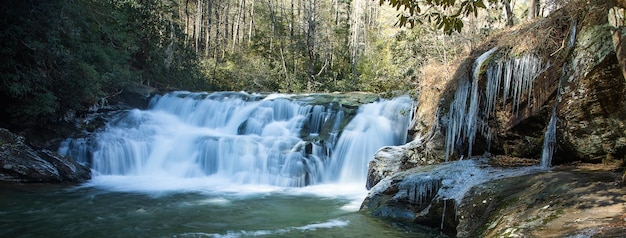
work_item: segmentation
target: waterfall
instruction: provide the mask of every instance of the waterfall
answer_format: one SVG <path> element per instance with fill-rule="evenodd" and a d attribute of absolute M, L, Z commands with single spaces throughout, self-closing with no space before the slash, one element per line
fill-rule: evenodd
<path fill-rule="evenodd" d="M 552 109 L 552 113 L 547 127 L 544 136 L 543 148 L 542 153 L 542 158 L 540 164 L 541 167 L 546 168 L 550 167 L 554 150 L 556 145 L 556 123 L 558 119 L 556 112 L 557 107 L 560 97 L 562 81 L 566 74 L 568 68 L 566 64 L 563 65 L 561 77 L 559 78 L 555 102 Z M 570 51 L 574 47 L 576 36 L 577 21 L 573 19 L 571 27 L 567 50 Z"/>
<path fill-rule="evenodd" d="M 333 154 L 331 162 L 331 169 L 340 170 L 340 175 L 339 180 L 342 182 L 348 182 L 365 181 L 367 174 L 368 164 L 377 150 L 387 145 L 398 145 L 406 143 L 407 131 L 406 125 L 409 125 L 413 112 L 407 105 L 411 105 L 411 99 L 408 97 L 400 97 L 388 102 L 378 102 L 362 106 L 355 117 L 343 130 L 341 137 L 338 141 Z"/>
<path fill-rule="evenodd" d="M 553 110 L 551 117 L 544 135 L 544 140 L 543 145 L 542 158 L 540 164 L 541 167 L 546 168 L 551 166 L 551 162 L 553 153 L 556 143 L 556 123 L 557 119 L 556 114 L 556 110 Z"/>
<path fill-rule="evenodd" d="M 315 96 L 299 96 L 275 94 L 259 95 L 240 92 L 196 93 L 178 91 L 153 97 L 148 110 L 133 109 L 123 112 L 108 122 L 103 131 L 96 134 L 92 143 L 65 143 L 59 151 L 88 158 L 76 158 L 90 163 L 95 177 L 117 176 L 142 178 L 209 179 L 235 184 L 267 185 L 285 187 L 300 187 L 317 184 L 341 182 L 365 182 L 368 163 L 379 148 L 389 145 L 399 145 L 406 142 L 407 130 L 412 118 L 413 102 L 407 95 L 389 100 L 380 99 L 376 102 L 362 105 L 346 126 L 344 107 L 335 100 L 322 104 L 314 104 Z"/>

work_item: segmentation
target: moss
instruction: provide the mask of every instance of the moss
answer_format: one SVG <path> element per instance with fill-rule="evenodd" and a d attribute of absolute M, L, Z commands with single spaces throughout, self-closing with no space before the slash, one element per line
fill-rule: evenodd
<path fill-rule="evenodd" d="M 562 215 L 564 214 L 564 210 L 561 208 L 552 213 L 546 218 L 542 221 L 542 224 L 545 225 L 554 220 L 558 218 Z"/>

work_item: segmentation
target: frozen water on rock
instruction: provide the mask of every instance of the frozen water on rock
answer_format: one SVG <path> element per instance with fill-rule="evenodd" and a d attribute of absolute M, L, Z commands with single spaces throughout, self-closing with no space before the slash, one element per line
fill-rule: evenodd
<path fill-rule="evenodd" d="M 467 160 L 453 161 L 435 165 L 426 166 L 407 171 L 404 178 L 397 184 L 399 191 L 393 198 L 398 199 L 406 196 L 412 204 L 427 204 L 434 200 L 453 200 L 458 206 L 465 195 L 471 188 L 490 181 L 511 177 L 520 176 L 533 173 L 541 170 L 541 167 L 537 166 L 514 168 L 495 168 L 488 165 L 485 159 L 471 159 Z M 389 188 L 393 181 L 400 178 L 392 176 L 384 179 L 370 190 L 370 195 L 375 194 L 382 194 Z"/>
<path fill-rule="evenodd" d="M 399 190 L 406 193 L 406 196 L 408 196 L 412 204 L 418 204 L 429 203 L 430 201 L 429 199 L 435 196 L 437 192 L 440 188 L 442 184 L 442 180 L 441 177 L 435 176 L 426 175 L 424 176 L 417 176 L 413 177 L 409 180 L 405 180 L 399 184 Z M 399 193 L 400 197 L 405 194 Z"/>
<path fill-rule="evenodd" d="M 497 50 L 497 47 L 494 47 L 477 58 L 474 64 L 474 66 L 471 85 L 468 79 L 462 79 L 458 87 L 453 101 L 450 106 L 448 117 L 448 125 L 446 149 L 446 161 L 448 161 L 453 149 L 464 139 L 468 139 L 469 151 L 468 156 L 471 156 L 472 151 L 472 147 L 477 129 L 477 124 L 479 113 L 480 97 L 478 84 L 481 69 L 484 62 L 489 56 Z M 469 107 L 467 105 L 467 99 L 470 98 Z"/>
<path fill-rule="evenodd" d="M 490 56 L 499 49 L 494 47 L 477 58 L 473 66 L 472 79 L 461 79 L 458 86 L 453 100 L 450 105 L 448 116 L 446 138 L 446 162 L 455 149 L 463 143 L 467 142 L 469 158 L 473 154 L 472 150 L 476 134 L 479 133 L 489 141 L 492 137 L 492 130 L 487 124 L 491 113 L 495 113 L 497 100 L 501 98 L 503 109 L 510 105 L 511 114 L 515 116 L 519 115 L 520 105 L 524 100 L 530 101 L 533 96 L 532 87 L 535 78 L 549 67 L 549 62 L 545 67 L 539 58 L 529 54 L 524 55 L 520 57 L 502 58 L 486 63 Z M 485 75 L 485 85 L 484 92 L 479 89 L 482 71 Z"/>

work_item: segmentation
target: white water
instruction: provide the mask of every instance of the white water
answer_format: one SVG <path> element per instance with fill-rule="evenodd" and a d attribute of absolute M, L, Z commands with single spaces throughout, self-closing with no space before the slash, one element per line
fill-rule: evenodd
<path fill-rule="evenodd" d="M 541 167 L 546 168 L 551 166 L 552 156 L 555 148 L 556 142 L 556 125 L 557 119 L 556 112 L 555 108 L 554 108 L 548 125 L 544 135 L 544 139 L 543 146 L 542 156 L 540 164 Z"/>
<path fill-rule="evenodd" d="M 543 146 L 542 157 L 540 165 L 545 168 L 550 167 L 551 165 L 553 155 L 556 144 L 556 124 L 558 119 L 556 111 L 560 96 L 563 77 L 565 77 L 567 70 L 567 65 L 565 65 L 562 70 L 562 74 L 558 82 L 556 97 L 557 97 L 553 106 L 552 113 L 551 117 L 544 134 L 544 139 Z M 577 22 L 575 19 L 572 23 L 570 33 L 570 37 L 568 42 L 568 46 L 566 50 L 571 50 L 575 43 L 576 35 Z"/>
<path fill-rule="evenodd" d="M 310 98 L 296 99 L 292 96 L 275 94 L 267 97 L 242 93 L 204 93 L 174 92 L 153 99 L 149 110 L 129 110 L 110 121 L 103 132 L 96 134 L 90 160 L 84 157 L 81 161 L 90 161 L 94 175 L 87 185 L 118 191 L 134 191 L 150 193 L 158 193 L 174 191 L 193 191 L 211 194 L 241 194 L 286 193 L 290 194 L 309 193 L 319 196 L 344 196 L 359 201 L 366 195 L 365 184 L 368 163 L 379 148 L 389 145 L 399 145 L 406 142 L 407 130 L 412 118 L 413 101 L 407 96 L 361 105 L 357 114 L 345 127 L 343 132 L 338 131 L 344 113 L 335 105 L 309 105 Z M 82 146 L 78 148 L 62 147 L 60 151 L 86 151 Z M 358 209 L 358 204 L 350 204 L 348 209 Z"/>

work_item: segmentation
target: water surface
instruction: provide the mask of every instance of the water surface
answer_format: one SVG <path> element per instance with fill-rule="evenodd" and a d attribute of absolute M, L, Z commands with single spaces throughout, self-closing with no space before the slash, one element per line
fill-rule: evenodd
<path fill-rule="evenodd" d="M 436 237 L 440 233 L 429 229 L 371 217 L 358 211 L 359 202 L 356 196 L 362 196 L 343 188 L 331 186 L 295 189 L 273 188 L 256 189 L 256 191 L 233 192 L 189 191 L 165 191 L 139 192 L 117 191 L 113 189 L 88 185 L 78 186 L 38 185 L 0 185 L 0 237 L 264 237 Z"/>

